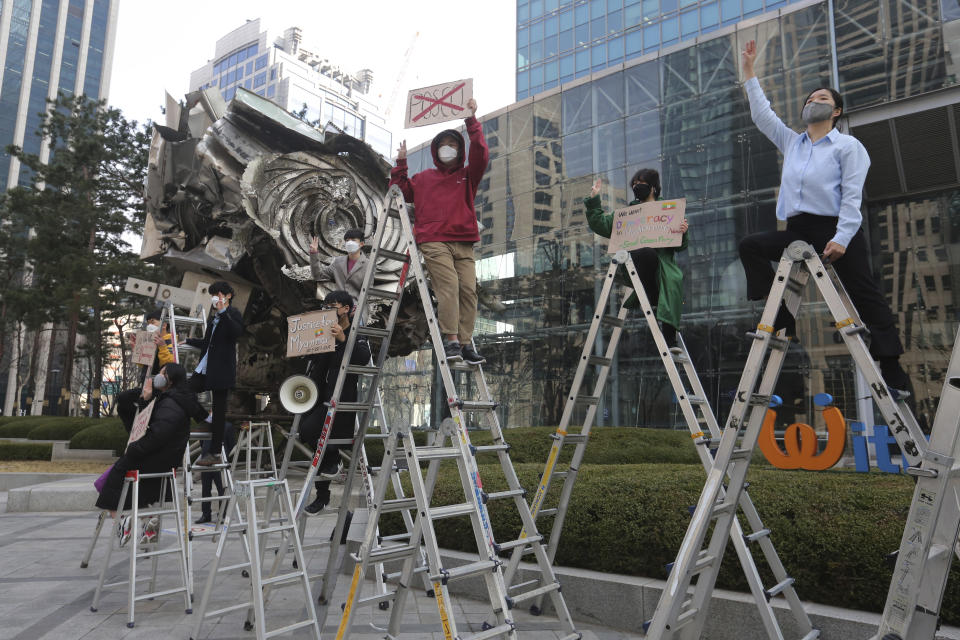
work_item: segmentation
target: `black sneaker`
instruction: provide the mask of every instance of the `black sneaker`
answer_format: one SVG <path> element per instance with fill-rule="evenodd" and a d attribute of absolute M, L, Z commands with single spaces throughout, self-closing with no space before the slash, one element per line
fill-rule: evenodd
<path fill-rule="evenodd" d="M 200 525 L 203 524 L 209 524 L 213 522 L 212 516 L 209 514 L 202 514 L 201 517 L 196 520 L 194 524 Z"/>
<path fill-rule="evenodd" d="M 462 360 L 461 350 L 461 346 L 459 342 L 444 342 L 444 352 L 447 362 L 454 362 Z"/>
<path fill-rule="evenodd" d="M 486 362 L 485 358 L 476 351 L 472 344 L 466 344 L 462 346 L 461 351 L 462 359 L 469 364 L 474 365 L 478 365 Z"/>
<path fill-rule="evenodd" d="M 211 454 L 205 454 L 197 460 L 194 464 L 194 466 L 212 466 L 218 463 L 219 461 L 217 457 Z"/>
<path fill-rule="evenodd" d="M 327 502 L 319 498 L 318 498 L 304 508 L 305 514 L 310 517 L 319 515 L 327 505 Z"/>

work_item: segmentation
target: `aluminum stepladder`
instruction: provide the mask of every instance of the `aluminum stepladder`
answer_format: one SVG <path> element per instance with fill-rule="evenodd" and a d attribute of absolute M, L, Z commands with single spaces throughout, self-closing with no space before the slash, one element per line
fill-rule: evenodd
<path fill-rule="evenodd" d="M 516 624 L 509 617 L 509 609 L 517 602 L 507 597 L 499 553 L 526 542 L 533 542 L 540 570 L 547 578 L 543 587 L 529 598 L 548 592 L 564 627 L 566 640 L 579 639 L 581 634 L 576 632 L 529 510 L 524 493 L 514 471 L 486 382 L 481 367 L 447 362 L 406 206 L 398 188 L 390 187 L 377 230 L 370 265 L 375 265 L 380 255 L 405 262 L 398 290 L 385 295 L 372 288 L 374 266 L 368 270 L 360 296 L 362 313 L 368 294 L 394 300 L 374 368 L 367 368 L 373 378 L 366 402 L 348 406 L 332 402 L 331 411 L 349 409 L 364 415 L 372 411 L 374 387 L 384 362 L 408 269 L 412 269 L 418 293 L 428 321 L 434 351 L 442 377 L 451 415 L 450 430 L 438 429 L 432 446 L 416 447 L 408 426 L 393 426 L 385 443 L 381 470 L 392 469 L 399 450 L 403 450 L 414 494 L 413 498 L 385 500 L 390 474 L 380 473 L 376 480 L 374 514 L 367 524 L 363 542 L 354 558 L 356 563 L 336 638 L 349 637 L 353 613 L 359 604 L 360 583 L 370 562 L 403 561 L 396 592 L 363 600 L 362 604 L 393 601 L 387 638 L 398 636 L 404 607 L 414 573 L 419 571 L 421 539 L 424 545 L 427 561 L 426 570 L 439 608 L 442 632 L 447 639 L 517 638 Z M 474 634 L 459 635 L 447 586 L 449 580 L 470 576 L 482 576 L 495 621 Z M 478 552 L 478 560 L 449 570 L 443 566 L 434 529 L 435 519 L 469 516 Z M 488 500 L 513 499 L 525 528 L 534 533 L 526 540 L 496 543 L 486 506 Z M 381 513 L 416 508 L 417 515 L 407 544 L 383 544 L 376 531 Z M 430 504 L 440 463 L 444 460 L 456 462 L 465 502 L 439 507 Z M 484 493 L 475 456 L 479 453 L 496 453 L 510 490 L 496 493 Z M 493 445 L 478 447 L 471 445 L 467 429 L 467 414 L 479 414 L 491 431 Z M 388 252 L 380 246 L 390 220 L 400 220 L 405 253 Z M 464 400 L 456 390 L 454 371 L 468 374 L 481 396 L 478 400 Z M 360 368 L 343 365 L 335 399 L 345 374 L 351 370 L 361 374 Z M 328 602 L 333 588 L 332 580 L 325 580 L 323 590 Z M 352 464 L 346 480 L 348 487 L 358 465 Z M 355 461 L 362 442 L 359 436 L 354 442 Z M 425 480 L 420 463 L 429 464 Z"/>
<path fill-rule="evenodd" d="M 928 442 L 924 444 L 921 464 L 906 468 L 907 473 L 916 477 L 916 485 L 889 590 L 876 640 L 933 640 L 939 625 L 939 613 L 953 557 L 960 554 L 960 545 L 957 538 L 960 527 L 960 341 L 956 340 Z"/>
<path fill-rule="evenodd" d="M 263 478 L 237 482 L 229 500 L 224 520 L 220 528 L 217 550 L 205 584 L 191 640 L 200 637 L 200 630 L 204 619 L 243 609 L 253 610 L 253 620 L 247 619 L 246 630 L 255 630 L 257 640 L 289 634 L 298 629 L 310 627 L 314 638 L 320 640 L 320 630 L 313 602 L 297 525 L 292 517 L 293 506 L 286 481 L 272 478 Z M 265 589 L 298 583 L 302 589 L 307 618 L 274 629 L 266 629 Z M 218 574 L 237 569 L 248 569 L 252 597 L 246 602 L 232 604 L 217 610 L 209 611 L 210 599 Z M 273 561 L 273 570 L 270 577 L 264 577 L 264 542 L 270 534 L 281 534 L 281 541 Z M 242 543 L 243 559 L 240 563 L 220 567 L 227 542 L 238 535 Z M 257 502 L 262 498 L 279 506 L 279 517 L 274 521 L 260 521 L 257 516 Z M 277 574 L 277 570 L 292 546 L 296 563 L 294 570 L 288 573 Z M 258 495 L 258 490 L 265 491 L 267 495 Z"/>
<path fill-rule="evenodd" d="M 250 480 L 265 477 L 277 477 L 277 471 L 272 432 L 272 424 L 268 421 L 252 421 L 242 421 L 238 430 L 239 434 L 231 459 L 231 466 L 230 471 L 235 479 Z M 264 463 L 269 464 L 269 469 L 264 469 Z"/>
<path fill-rule="evenodd" d="M 128 513 L 131 520 L 131 534 L 126 543 L 129 547 L 128 579 L 111 583 L 104 583 L 114 549 L 120 549 L 120 544 L 114 535 L 108 536 L 108 551 L 104 559 L 90 611 L 97 612 L 102 589 L 127 584 L 128 614 L 127 627 L 133 628 L 135 624 L 135 605 L 137 601 L 183 592 L 186 614 L 192 613 L 192 588 L 188 576 L 187 555 L 186 550 L 188 543 L 180 524 L 180 495 L 177 489 L 176 470 L 160 473 L 141 473 L 136 470 L 126 472 L 114 523 L 115 528 L 122 521 L 124 513 Z M 179 555 L 178 569 L 180 573 L 182 586 L 155 592 L 159 557 L 173 554 Z M 139 509 L 140 480 L 158 479 L 161 484 L 159 506 L 155 508 Z M 149 592 L 137 595 L 137 559 L 150 559 L 152 564 Z M 172 515 L 176 523 L 176 544 L 164 548 L 160 547 L 162 533 L 160 524 L 163 515 Z M 140 538 L 140 518 L 158 518 L 157 539 L 152 542 L 141 543 Z M 123 509 L 128 496 L 132 497 L 130 510 Z M 167 505 L 166 495 L 171 495 L 172 505 Z"/>
<path fill-rule="evenodd" d="M 866 379 L 874 400 L 890 426 L 910 466 L 916 466 L 924 437 L 902 396 L 887 388 L 864 342 L 865 327 L 832 269 L 824 265 L 811 245 L 798 240 L 788 246 L 781 259 L 757 329 L 748 335 L 753 341 L 708 477 L 654 615 L 647 628 L 647 636 L 656 640 L 678 638 L 691 640 L 701 635 L 725 548 L 732 530 L 752 454 L 789 345 L 789 339 L 778 336 L 772 325 L 782 302 L 796 318 L 806 283 L 812 278 L 827 305 L 845 345 Z M 709 544 L 703 546 L 709 532 Z"/>
<path fill-rule="evenodd" d="M 553 517 L 548 550 L 550 561 L 554 560 L 577 474 L 583 459 L 597 410 L 628 312 L 624 301 L 616 316 L 606 315 L 607 305 L 615 287 L 617 270 L 622 264 L 629 275 L 633 292 L 638 297 L 640 308 L 663 364 L 703 466 L 709 472 L 714 462 L 709 445 L 720 440 L 721 431 L 682 337 L 678 332 L 678 346 L 671 349 L 667 345 L 633 262 L 625 251 L 613 256 L 602 287 L 573 382 L 557 432 L 551 436 L 554 441 L 530 509 L 535 517 Z M 767 634 L 771 640 L 784 640 L 770 601 L 773 596 L 781 594 L 785 597 L 803 637 L 809 640 L 818 636 L 770 539 L 770 532 L 763 524 L 748 494 L 744 490 L 738 502 L 753 532 L 745 536 L 737 519 L 733 520 L 733 543 Z M 751 544 L 758 545 L 777 583 L 776 587 L 766 590 L 750 549 Z M 542 508 L 554 476 L 562 477 L 564 482 L 557 505 L 549 509 Z M 576 444 L 568 470 L 560 472 L 555 471 L 562 447 L 568 443 Z M 505 571 L 506 583 L 510 586 L 525 548 L 516 548 Z M 572 434 L 568 431 L 576 406 L 587 406 L 585 418 L 579 433 Z M 604 325 L 612 328 L 603 356 L 593 355 L 596 341 Z M 599 369 L 592 394 L 581 394 L 588 368 L 595 366 Z M 537 615 L 540 608 L 538 600 L 530 609 Z M 526 585 L 522 583 L 512 586 L 519 589 Z"/>

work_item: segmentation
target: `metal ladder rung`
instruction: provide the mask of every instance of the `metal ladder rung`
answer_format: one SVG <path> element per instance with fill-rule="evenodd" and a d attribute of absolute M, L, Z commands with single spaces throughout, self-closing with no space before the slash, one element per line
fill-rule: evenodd
<path fill-rule="evenodd" d="M 430 511 L 430 517 L 434 520 L 471 514 L 475 512 L 475 505 L 472 503 L 464 503 L 431 508 Z"/>
<path fill-rule="evenodd" d="M 417 507 L 415 498 L 403 498 L 399 499 L 384 500 L 381 510 L 382 513 L 387 513 L 405 510 L 414 509 Z"/>
<path fill-rule="evenodd" d="M 176 316 L 172 317 L 177 325 L 188 325 L 199 326 L 204 324 L 204 318 L 192 316 Z"/>
<path fill-rule="evenodd" d="M 515 631 L 515 625 L 511 622 L 506 623 L 483 631 L 478 632 L 474 634 L 458 636 L 458 640 L 486 640 L 490 638 L 494 638 Z"/>
<path fill-rule="evenodd" d="M 587 358 L 588 365 L 594 365 L 606 367 L 609 367 L 612 362 L 610 358 L 599 356 L 592 355 Z"/>
<path fill-rule="evenodd" d="M 179 593 L 186 591 L 186 587 L 179 587 L 166 590 L 142 594 L 135 596 L 134 600 L 139 601 Z"/>
<path fill-rule="evenodd" d="M 557 514 L 558 510 L 557 508 L 551 508 L 549 509 L 542 509 L 537 512 L 537 517 L 544 517 L 553 516 Z"/>
<path fill-rule="evenodd" d="M 540 583 L 540 578 L 536 578 L 531 580 L 515 584 L 509 587 L 509 590 L 518 590 L 531 585 L 535 585 Z"/>
<path fill-rule="evenodd" d="M 284 627 L 269 631 L 265 634 L 264 638 L 269 638 L 281 635 L 285 635 L 295 630 L 315 624 L 315 620 L 306 620 L 291 624 Z"/>
<path fill-rule="evenodd" d="M 495 445 L 487 445 L 473 446 L 471 450 L 475 453 L 487 453 L 494 452 L 507 451 L 510 449 L 510 445 L 506 444 L 497 444 Z"/>
<path fill-rule="evenodd" d="M 244 603 L 231 605 L 220 609 L 205 612 L 204 618 L 218 616 L 242 609 L 247 609 L 252 606 L 252 602 L 249 601 Z"/>
<path fill-rule="evenodd" d="M 676 353 L 671 351 L 671 358 L 677 363 L 684 364 L 692 361 L 686 353 Z"/>
<path fill-rule="evenodd" d="M 564 443 L 577 444 L 587 442 L 590 434 L 576 433 L 571 433 L 564 436 Z"/>
<path fill-rule="evenodd" d="M 179 547 L 137 553 L 136 556 L 138 559 L 154 557 L 159 556 L 172 554 L 181 552 L 181 548 Z M 149 544 L 157 544 L 155 543 L 146 543 Z"/>
<path fill-rule="evenodd" d="M 380 328 L 374 328 L 366 326 L 359 326 L 356 330 L 358 335 L 381 338 L 385 338 L 391 335 L 391 331 Z"/>
<path fill-rule="evenodd" d="M 788 577 L 771 588 L 764 591 L 764 594 L 768 601 L 793 585 L 796 579 Z"/>
<path fill-rule="evenodd" d="M 396 534 L 380 536 L 380 540 L 385 542 L 388 541 L 396 541 L 409 540 L 411 534 L 408 532 L 404 533 Z"/>
<path fill-rule="evenodd" d="M 261 581 L 263 585 L 267 585 L 274 584 L 302 577 L 304 573 L 301 571 L 297 571 L 291 573 L 278 575 L 273 577 L 267 578 L 263 578 Z"/>
<path fill-rule="evenodd" d="M 396 591 L 390 591 L 385 593 L 366 597 L 357 599 L 356 606 L 365 606 L 375 604 L 379 605 L 382 602 L 390 602 L 396 599 Z"/>
<path fill-rule="evenodd" d="M 731 512 L 735 512 L 737 507 L 737 502 L 727 501 L 729 502 L 718 502 L 712 511 L 711 516 L 712 518 L 716 518 Z"/>
<path fill-rule="evenodd" d="M 230 463 L 217 463 L 209 465 L 198 465 L 194 463 L 190 465 L 189 471 L 198 471 L 198 472 L 219 470 L 232 468 Z"/>
<path fill-rule="evenodd" d="M 526 495 L 526 490 L 522 488 L 520 489 L 489 493 L 485 494 L 487 500 L 497 500 L 516 497 L 522 497 Z"/>
<path fill-rule="evenodd" d="M 752 449 L 741 448 L 743 449 L 734 449 L 731 454 L 730 459 L 733 460 L 737 460 L 750 459 L 753 453 Z"/>
<path fill-rule="evenodd" d="M 418 459 L 422 461 L 437 459 L 449 459 L 456 458 L 461 456 L 461 450 L 457 447 L 421 447 L 416 449 Z"/>
<path fill-rule="evenodd" d="M 364 413 L 372 410 L 372 405 L 367 403 L 354 403 L 342 402 L 337 404 L 337 411 L 349 412 Z"/>
<path fill-rule="evenodd" d="M 561 587 L 560 582 L 554 582 L 510 597 L 515 605 L 523 602 L 560 589 Z"/>
<path fill-rule="evenodd" d="M 466 411 L 481 411 L 495 409 L 499 406 L 497 402 L 489 401 L 461 400 L 458 404 L 461 410 Z"/>
<path fill-rule="evenodd" d="M 694 405 L 703 405 L 708 404 L 708 400 L 701 396 L 692 395 L 688 395 L 687 398 L 690 403 Z"/>
<path fill-rule="evenodd" d="M 764 537 L 769 536 L 771 532 L 770 529 L 765 528 L 751 534 L 743 536 L 745 541 L 749 543 L 753 543 Z"/>
<path fill-rule="evenodd" d="M 619 327 L 623 328 L 624 324 L 624 320 L 623 320 L 617 316 L 605 315 L 601 317 L 601 323 L 608 326 Z"/>
<path fill-rule="evenodd" d="M 368 297 L 373 298 L 388 299 L 396 301 L 400 299 L 400 293 L 396 291 L 391 291 L 373 287 L 367 290 Z"/>
<path fill-rule="evenodd" d="M 497 553 L 510 550 L 517 547 L 530 544 L 538 543 L 542 543 L 543 536 L 539 534 L 537 535 L 515 540 L 500 544 L 495 545 L 494 551 Z"/>
<path fill-rule="evenodd" d="M 601 398 L 597 396 L 588 395 L 582 394 L 578 394 L 575 398 L 575 402 L 583 404 L 594 405 L 598 404 Z"/>
<path fill-rule="evenodd" d="M 349 365 L 345 368 L 348 374 L 368 375 L 375 375 L 379 374 L 381 370 L 377 366 L 359 365 Z"/>
<path fill-rule="evenodd" d="M 429 576 L 431 582 L 440 581 L 445 585 L 450 580 L 467 577 L 486 572 L 492 571 L 501 565 L 501 561 L 487 560 L 482 560 L 463 565 L 450 569 L 445 569 L 441 568 L 441 573 L 436 575 Z"/>
<path fill-rule="evenodd" d="M 418 550 L 419 546 L 409 545 L 404 545 L 393 547 L 383 547 L 371 550 L 369 554 L 369 561 L 375 563 L 387 562 L 399 559 L 405 559 Z M 353 553 L 352 557 L 359 562 L 359 556 Z"/>
<path fill-rule="evenodd" d="M 682 612 L 677 618 L 676 622 L 673 626 L 673 631 L 675 631 L 689 622 L 695 619 L 696 614 L 699 612 L 699 609 L 693 608 L 689 608 Z M 692 600 L 688 600 L 683 603 L 682 607 L 688 607 L 692 605 Z"/>
<path fill-rule="evenodd" d="M 138 511 L 138 516 L 142 518 L 147 517 L 158 515 L 178 514 L 177 509 L 154 509 L 152 510 L 146 510 Z"/>
<path fill-rule="evenodd" d="M 404 262 L 409 262 L 411 257 L 406 253 L 400 253 L 385 249 L 381 247 L 377 249 L 377 257 L 380 258 L 381 257 L 393 260 Z"/>

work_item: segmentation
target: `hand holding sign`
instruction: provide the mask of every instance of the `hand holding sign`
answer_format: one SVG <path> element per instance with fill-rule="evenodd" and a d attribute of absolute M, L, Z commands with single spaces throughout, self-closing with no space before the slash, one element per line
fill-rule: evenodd
<path fill-rule="evenodd" d="M 593 197 L 597 196 L 600 192 L 602 187 L 602 178 L 597 178 L 592 187 L 591 191 L 590 196 Z"/>
<path fill-rule="evenodd" d="M 288 316 L 287 357 L 293 357 L 310 355 L 318 353 L 334 351 L 336 338 L 336 330 L 341 329 L 337 324 L 336 310 L 321 311 Z"/>
<path fill-rule="evenodd" d="M 613 227 L 607 253 L 614 254 L 621 249 L 628 251 L 641 248 L 675 247 L 682 245 L 682 235 L 686 230 L 688 225 L 684 217 L 686 199 L 646 202 L 614 211 L 613 218 Z"/>
<path fill-rule="evenodd" d="M 409 92 L 407 100 L 406 118 L 404 128 L 423 126 L 467 117 L 476 113 L 476 102 L 472 99 L 473 89 L 473 79 L 464 79 L 414 90 Z"/>

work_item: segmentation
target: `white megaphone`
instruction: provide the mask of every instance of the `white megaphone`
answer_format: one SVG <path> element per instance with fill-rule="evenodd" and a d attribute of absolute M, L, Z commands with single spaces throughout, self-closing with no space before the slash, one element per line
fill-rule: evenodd
<path fill-rule="evenodd" d="M 319 394 L 317 386 L 312 379 L 304 375 L 294 375 L 287 378 L 282 384 L 279 390 L 280 402 L 284 409 L 293 414 L 300 414 L 309 411 L 316 403 Z"/>

